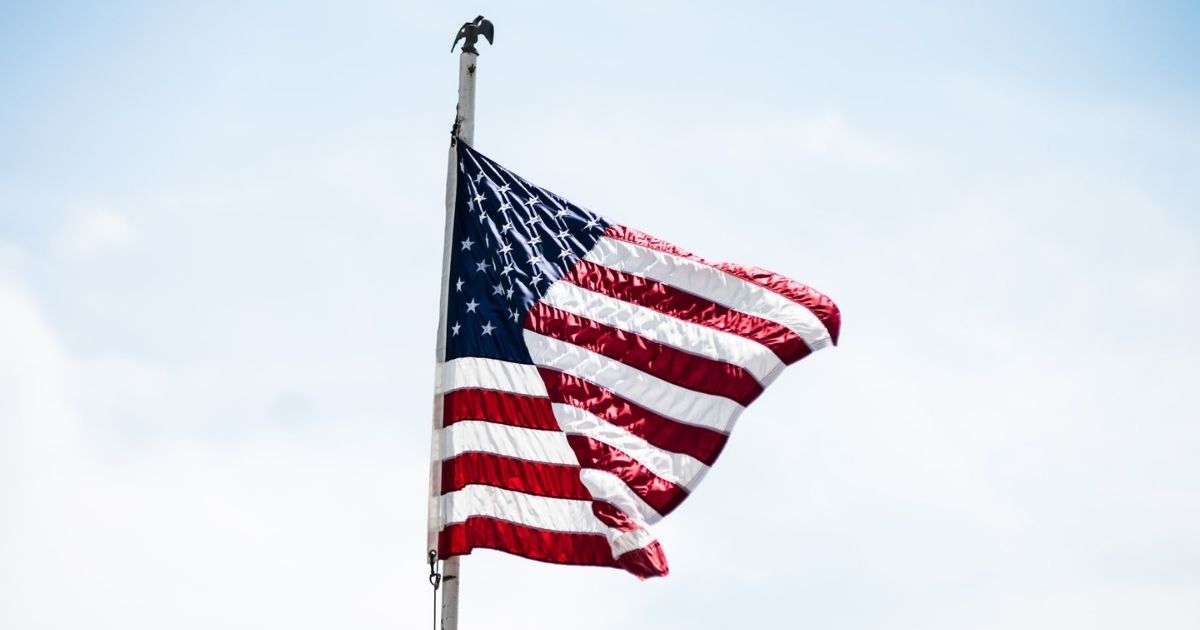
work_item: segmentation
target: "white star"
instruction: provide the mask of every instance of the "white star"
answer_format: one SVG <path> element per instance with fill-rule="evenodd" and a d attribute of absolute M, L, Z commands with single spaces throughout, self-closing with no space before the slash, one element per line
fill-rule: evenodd
<path fill-rule="evenodd" d="M 535 256 L 530 257 L 528 261 L 530 265 L 536 265 L 540 263 L 545 261 L 545 260 L 540 253 L 535 253 Z"/>
<path fill-rule="evenodd" d="M 570 236 L 570 234 L 568 230 L 564 229 L 557 234 L 557 238 L 565 240 L 566 239 Z"/>
<path fill-rule="evenodd" d="M 500 254 L 504 254 L 508 253 L 512 251 L 512 246 L 505 241 L 499 251 Z"/>
<path fill-rule="evenodd" d="M 502 284 L 498 284 L 493 286 L 493 295 L 504 295 L 504 289 Z"/>
<path fill-rule="evenodd" d="M 461 292 L 461 290 L 464 284 L 464 281 L 460 278 L 459 278 L 456 283 L 456 292 Z"/>
<path fill-rule="evenodd" d="M 479 219 L 481 223 L 485 222 L 489 220 L 489 217 L 486 212 L 481 212 L 479 218 Z"/>
<path fill-rule="evenodd" d="M 518 317 L 519 315 L 517 311 L 512 309 L 508 310 L 510 318 L 515 322 L 518 321 Z"/>
<path fill-rule="evenodd" d="M 469 237 L 467 239 L 461 242 L 462 250 L 465 251 L 470 249 L 474 245 L 474 241 Z"/>
<path fill-rule="evenodd" d="M 570 213 L 565 209 L 561 209 L 556 212 L 555 217 L 560 219 Z"/>
<path fill-rule="evenodd" d="M 503 194 L 508 192 L 511 190 L 511 186 L 509 184 L 505 184 L 497 190 L 498 195 L 499 194 Z"/>
<path fill-rule="evenodd" d="M 536 289 L 538 284 L 545 279 L 538 273 L 531 277 L 531 283 L 532 287 Z"/>
<path fill-rule="evenodd" d="M 489 267 L 489 265 L 486 260 L 480 262 L 476 264 L 477 272 L 486 272 Z"/>
<path fill-rule="evenodd" d="M 452 336 L 456 336 L 458 335 L 461 328 L 461 326 L 459 323 L 455 323 L 451 328 L 452 332 Z"/>
<path fill-rule="evenodd" d="M 540 221 L 540 217 L 536 214 L 531 214 L 530 218 L 524 222 L 532 227 L 534 225 Z"/>
<path fill-rule="evenodd" d="M 474 202 L 482 207 L 482 202 L 486 200 L 486 196 L 481 192 L 474 197 Z"/>
<path fill-rule="evenodd" d="M 526 202 L 527 207 L 530 206 L 541 203 L 541 199 L 536 196 L 531 196 Z"/>
<path fill-rule="evenodd" d="M 485 324 L 482 328 L 482 335 L 491 335 L 495 327 L 490 324 L 490 322 L 485 322 Z"/>
<path fill-rule="evenodd" d="M 500 207 L 499 209 L 502 213 L 513 208 L 512 203 L 506 200 Z"/>
<path fill-rule="evenodd" d="M 474 184 L 479 184 L 480 182 L 484 177 L 484 174 L 481 170 L 474 179 Z"/>
<path fill-rule="evenodd" d="M 515 291 L 513 287 L 511 286 L 510 286 L 506 293 L 506 297 L 510 300 L 513 296 Z"/>
<path fill-rule="evenodd" d="M 542 242 L 541 236 L 538 234 L 534 234 L 534 236 L 527 242 L 531 245 L 536 245 Z"/>
<path fill-rule="evenodd" d="M 510 273 L 515 270 L 515 267 L 510 263 L 505 265 L 505 266 L 501 272 L 501 275 L 506 275 Z"/>
<path fill-rule="evenodd" d="M 559 258 L 564 258 L 572 255 L 572 253 L 569 248 L 565 248 L 559 253 Z"/>
<path fill-rule="evenodd" d="M 473 298 L 466 303 L 467 311 L 468 313 L 475 312 L 479 304 Z"/>
<path fill-rule="evenodd" d="M 585 229 L 595 228 L 599 226 L 599 221 L 595 217 L 591 217 L 585 224 Z"/>

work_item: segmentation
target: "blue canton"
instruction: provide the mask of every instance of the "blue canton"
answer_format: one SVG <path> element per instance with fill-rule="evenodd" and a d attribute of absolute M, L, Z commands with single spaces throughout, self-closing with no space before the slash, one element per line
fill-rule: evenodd
<path fill-rule="evenodd" d="M 555 281 L 561 278 L 590 250 L 609 225 L 603 218 L 523 179 L 459 141 L 458 146 L 458 174 L 447 310 L 447 360 L 473 356 L 532 364 L 522 336 L 524 316 Z"/>

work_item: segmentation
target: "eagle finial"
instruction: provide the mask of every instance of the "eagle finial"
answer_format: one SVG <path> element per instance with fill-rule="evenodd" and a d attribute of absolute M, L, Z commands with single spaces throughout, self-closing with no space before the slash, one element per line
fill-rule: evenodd
<path fill-rule="evenodd" d="M 471 22 L 464 23 L 457 34 L 451 49 L 452 52 L 460 40 L 464 41 L 461 52 L 479 55 L 475 45 L 478 39 L 479 35 L 483 35 L 489 44 L 493 44 L 494 40 L 494 27 L 492 23 L 481 15 L 479 15 Z"/>

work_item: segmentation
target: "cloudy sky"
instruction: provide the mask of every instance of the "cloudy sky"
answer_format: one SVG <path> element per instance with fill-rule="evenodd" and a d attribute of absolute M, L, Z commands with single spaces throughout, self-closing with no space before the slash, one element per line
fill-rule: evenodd
<path fill-rule="evenodd" d="M 498 39 L 481 57 L 476 146 L 521 174 L 581 204 L 709 257 L 768 267 L 829 292 L 844 310 L 843 344 L 792 367 L 744 416 L 722 459 L 693 498 L 657 528 L 673 575 L 644 583 L 617 571 L 543 565 L 481 550 L 464 562 L 462 628 L 752 627 L 941 629 L 1200 628 L 1200 34 L 1200 11 L 1186 3 L 790 3 L 644 2 L 562 3 L 242 2 L 194 3 L 3 3 L 0 14 L 0 624 L 7 628 L 419 628 L 430 621 L 430 593 L 423 560 L 426 478 L 447 137 L 454 110 L 457 59 L 447 50 L 458 24 L 482 11 L 496 22 Z"/>

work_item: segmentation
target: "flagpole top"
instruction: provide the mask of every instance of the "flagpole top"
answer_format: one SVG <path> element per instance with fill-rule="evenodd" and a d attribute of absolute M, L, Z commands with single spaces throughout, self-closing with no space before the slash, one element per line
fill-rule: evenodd
<path fill-rule="evenodd" d="M 473 21 L 464 23 L 460 28 L 452 45 L 451 52 L 455 48 L 460 40 L 463 40 L 462 52 L 478 55 L 479 53 L 475 46 L 479 36 L 482 34 L 489 44 L 493 44 L 494 34 L 494 26 L 491 21 L 481 15 L 476 17 Z"/>

